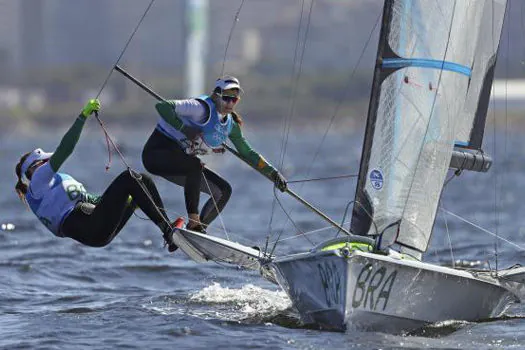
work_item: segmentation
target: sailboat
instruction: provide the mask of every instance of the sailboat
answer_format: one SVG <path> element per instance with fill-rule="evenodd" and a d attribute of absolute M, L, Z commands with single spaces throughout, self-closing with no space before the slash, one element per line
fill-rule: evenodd
<path fill-rule="evenodd" d="M 303 322 L 325 329 L 343 330 L 350 328 L 391 332 L 408 332 L 433 323 L 449 320 L 476 321 L 499 317 L 510 304 L 524 300 L 525 268 L 511 268 L 504 270 L 474 270 L 454 268 L 425 262 L 421 259 L 428 247 L 447 173 L 470 171 L 485 173 L 491 169 L 492 159 L 482 148 L 485 124 L 501 32 L 507 4 L 507 0 L 385 0 L 361 159 L 350 230 L 345 229 L 304 201 L 291 190 L 286 190 L 346 235 L 322 242 L 308 251 L 291 256 L 281 257 L 224 239 L 179 228 L 173 234 L 174 241 L 189 257 L 198 262 L 215 261 L 260 271 L 263 277 L 279 285 L 289 295 Z M 236 152 L 225 145 L 230 152 Z"/>

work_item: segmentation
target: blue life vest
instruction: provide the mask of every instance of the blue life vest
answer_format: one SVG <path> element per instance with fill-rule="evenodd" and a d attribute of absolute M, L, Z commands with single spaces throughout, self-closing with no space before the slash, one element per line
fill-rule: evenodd
<path fill-rule="evenodd" d="M 207 146 L 211 148 L 219 148 L 228 138 L 233 126 L 231 114 L 226 115 L 225 120 L 221 121 L 213 101 L 209 95 L 202 95 L 196 98 L 196 99 L 205 103 L 208 107 L 208 119 L 203 123 L 197 123 L 189 120 L 190 124 L 199 128 L 202 130 L 202 139 Z"/>
<path fill-rule="evenodd" d="M 76 203 L 85 199 L 86 193 L 84 186 L 69 175 L 62 173 L 56 173 L 43 194 L 41 198 L 34 198 L 30 189 L 28 190 L 25 197 L 28 204 L 32 211 L 45 226 L 56 236 L 62 237 L 60 230 L 61 225 L 64 220 L 74 208 Z"/>

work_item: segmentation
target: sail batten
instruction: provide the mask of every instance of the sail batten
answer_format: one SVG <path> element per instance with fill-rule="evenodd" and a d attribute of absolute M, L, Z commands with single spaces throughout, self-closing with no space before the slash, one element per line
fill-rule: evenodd
<path fill-rule="evenodd" d="M 470 145 L 469 140 L 460 133 L 463 129 L 474 130 L 475 110 L 466 110 L 466 100 L 479 97 L 483 80 L 478 75 L 488 73 L 480 68 L 479 48 L 481 28 L 487 24 L 481 21 L 486 18 L 489 0 L 436 1 L 432 0 L 385 0 L 384 12 L 370 104 L 351 228 L 355 234 L 379 234 L 394 223 L 400 222 L 396 243 L 423 253 L 427 249 L 445 177 L 451 163 L 468 170 L 486 171 L 490 165 L 477 153 L 454 151 L 454 146 L 459 144 Z M 495 0 L 501 4 L 506 2 Z"/>
<path fill-rule="evenodd" d="M 471 73 L 471 68 L 457 63 L 437 60 L 429 59 L 415 58 L 409 59 L 393 58 L 388 59 L 384 59 L 382 65 L 383 68 L 394 68 L 417 67 L 432 68 L 444 70 L 451 71 L 463 74 L 470 77 Z"/>

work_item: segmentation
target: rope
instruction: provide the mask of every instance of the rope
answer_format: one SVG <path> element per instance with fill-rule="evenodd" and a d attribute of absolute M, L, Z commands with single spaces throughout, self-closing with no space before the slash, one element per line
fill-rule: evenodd
<path fill-rule="evenodd" d="M 449 27 L 448 35 L 446 45 L 444 50 L 441 68 L 439 74 L 438 80 L 436 86 L 436 93 L 433 99 L 431 107 L 428 115 L 431 118 L 433 114 L 436 104 L 438 94 L 443 74 L 443 69 L 450 44 L 452 28 L 454 20 L 456 13 L 456 1 L 454 1 L 452 16 Z M 410 185 L 408 189 L 408 193 L 407 198 L 411 196 L 414 184 L 416 177 L 414 176 L 410 182 Z M 416 163 L 414 164 L 419 164 L 423 152 L 423 148 L 421 147 L 418 153 Z M 425 139 L 429 133 L 430 123 L 430 119 L 426 125 L 424 136 Z M 408 200 L 406 200 L 402 212 L 401 217 L 405 217 L 405 212 L 407 208 Z"/>
<path fill-rule="evenodd" d="M 495 263 L 496 272 L 498 269 L 499 260 L 498 241 L 498 233 L 500 222 L 498 195 L 498 190 L 499 184 L 498 179 L 499 173 L 496 169 L 494 172 L 494 216 L 496 229 L 494 245 Z M 494 140 L 493 145 L 493 154 L 496 155 L 497 146 L 496 125 L 497 121 L 496 114 L 496 105 L 495 98 L 493 96 L 491 101 L 493 109 L 493 136 Z M 494 4 L 492 1 L 491 6 L 491 32 L 492 48 L 499 46 L 495 44 L 496 42 L 494 36 L 495 25 L 494 16 L 495 18 L 494 9 Z M 505 103 L 506 129 L 508 126 L 507 103 Z M 504 19 L 507 15 L 507 9 L 510 8 L 510 0 L 508 7 L 506 2 L 505 8 Z M 490 95 L 494 96 L 494 86 L 492 83 L 491 90 L 492 94 Z M 508 79 L 508 60 L 507 62 L 506 76 Z M 510 31 L 509 25 L 507 28 L 507 36 L 510 36 L 509 29 Z M 507 81 L 505 84 L 505 95 L 507 92 Z M 509 46 L 509 40 L 507 40 L 507 51 Z M 503 150 L 506 152 L 506 142 Z M 505 101 L 507 101 L 507 97 L 506 95 Z M 505 138 L 508 136 L 505 133 Z"/>
<path fill-rule="evenodd" d="M 237 22 L 239 21 L 239 16 L 242 8 L 244 4 L 245 0 L 242 0 L 234 18 L 233 24 L 232 24 L 227 42 L 225 49 L 222 65 L 222 66 L 220 77 L 224 75 L 226 56 L 227 58 L 227 53 L 232 36 Z"/>
<path fill-rule="evenodd" d="M 439 209 L 450 215 L 480 230 L 481 231 L 486 233 L 494 237 L 499 240 L 501 240 L 517 248 L 517 249 L 525 251 L 525 247 L 517 244 L 511 241 L 500 236 L 496 233 L 494 233 L 464 218 L 445 209 L 441 207 Z"/>
<path fill-rule="evenodd" d="M 509 165 L 508 158 L 508 130 L 509 126 L 508 113 L 508 84 L 510 59 L 509 55 L 510 55 L 509 49 L 510 43 L 510 24 L 507 27 L 507 45 L 506 47 L 507 51 L 505 75 L 506 76 L 505 83 L 505 121 L 504 144 L 504 151 L 502 175 L 504 178 L 508 173 Z M 508 2 L 508 14 L 507 12 L 507 2 L 505 9 L 504 18 L 508 15 L 509 18 L 512 12 L 511 10 L 511 1 Z M 496 271 L 498 271 L 498 260 L 496 260 Z M 498 252 L 496 250 L 496 257 L 498 256 Z M 499 218 L 497 222 L 499 226 Z M 500 214 L 498 212 L 498 217 Z M 494 23 L 494 15 L 493 18 Z"/>
<path fill-rule="evenodd" d="M 164 208 L 159 208 L 155 203 L 150 193 L 142 181 L 142 177 L 139 173 L 132 169 L 130 165 L 126 161 L 124 156 L 110 135 L 103 122 L 99 117 L 98 113 L 95 113 L 95 117 L 103 131 L 106 141 L 108 149 L 108 162 L 105 167 L 106 171 L 109 170 L 111 162 L 111 153 L 110 144 L 119 156 L 132 177 L 136 180 L 142 190 L 168 226 L 171 227 L 171 223 L 167 220 Z M 106 86 L 113 71 L 118 64 L 137 31 L 153 4 L 155 0 L 151 0 L 125 45 L 111 69 L 107 75 L 96 96 L 97 100 L 103 91 Z"/>
<path fill-rule="evenodd" d="M 450 232 L 449 230 L 447 217 L 446 213 L 443 213 L 443 216 L 446 230 L 450 253 L 452 264 L 452 268 L 455 268 L 455 261 L 452 244 Z"/>
<path fill-rule="evenodd" d="M 299 19 L 296 42 L 294 53 L 292 68 L 292 72 L 290 84 L 292 88 L 292 92 L 290 101 L 289 112 L 287 116 L 283 121 L 283 129 L 281 144 L 281 150 L 278 165 L 278 169 L 282 170 L 284 162 L 284 156 L 286 151 L 291 124 L 291 120 L 293 116 L 295 108 L 295 102 L 297 94 L 297 87 L 302 69 L 302 65 L 306 48 L 306 41 L 308 34 L 311 20 L 311 16 L 314 0 L 311 0 L 309 14 L 306 26 L 303 49 L 300 56 L 299 63 L 299 68 L 297 68 L 297 60 L 301 39 L 300 35 L 303 21 L 303 17 L 305 4 L 305 0 L 302 0 L 301 14 Z M 278 204 L 288 217 L 277 236 L 277 241 L 284 231 L 287 223 L 291 221 L 294 226 L 297 227 L 291 218 L 291 212 L 289 215 L 277 197 L 277 193 L 274 186 L 274 199 L 272 202 L 272 206 L 270 218 L 268 226 L 271 235 L 273 221 L 276 205 Z M 275 245 L 272 250 L 272 252 L 275 248 Z"/>
<path fill-rule="evenodd" d="M 305 236 L 310 236 L 308 235 L 316 234 L 320 232 L 329 230 L 333 228 L 333 226 L 329 225 L 328 225 L 321 228 L 309 231 L 304 232 L 300 233 Z M 279 239 L 274 241 L 270 241 L 269 244 L 276 244 L 280 242 L 287 241 L 300 238 L 301 237 L 295 236 L 289 236 L 291 237 L 287 237 Z M 345 222 L 345 224 L 349 224 L 349 222 Z"/>
<path fill-rule="evenodd" d="M 315 162 L 320 153 L 321 148 L 336 118 L 343 103 L 346 98 L 346 94 L 343 94 L 339 99 L 336 105 L 334 112 L 331 117 L 329 123 L 317 148 L 313 158 L 307 171 L 305 176 L 309 176 Z M 381 12 L 377 17 L 375 23 L 373 27 L 370 31 L 367 39 L 364 45 L 361 50 L 359 57 L 356 63 L 353 67 L 351 73 L 348 78 L 347 83 L 345 87 L 345 91 L 349 91 L 349 88 L 360 64 L 363 58 L 365 53 L 368 48 L 374 33 L 381 19 L 382 15 Z M 339 177 L 330 177 L 325 179 L 333 179 L 345 177 L 358 177 L 358 175 L 346 175 Z M 312 180 L 296 181 L 287 181 L 289 183 L 315 181 L 318 179 L 310 179 Z M 286 221 L 283 225 L 281 231 L 282 233 L 285 229 L 285 228 L 289 221 Z M 274 210 L 275 201 L 272 207 L 272 214 Z M 297 43 L 299 42 L 299 32 L 298 34 Z M 302 18 L 302 11 L 301 13 L 301 18 L 300 22 L 301 24 Z M 300 186 L 299 191 L 304 187 Z M 294 65 L 296 59 L 294 55 Z M 293 210 L 290 214 L 290 217 L 293 212 Z M 299 27 L 302 25 L 299 23 Z M 271 226 L 271 220 L 270 222 L 270 228 Z M 296 50 L 297 52 L 297 45 Z"/>
<path fill-rule="evenodd" d="M 304 237 L 311 245 L 315 245 L 314 244 L 308 237 L 304 235 L 304 233 L 296 224 L 291 218 L 290 214 L 287 212 L 282 204 L 279 199 L 276 192 L 277 190 L 275 186 L 274 189 L 274 201 L 276 201 L 279 205 L 287 217 L 290 222 L 292 222 L 292 223 L 295 228 L 301 235 L 301 237 Z M 273 255 L 274 252 L 277 244 L 276 245 L 275 243 L 270 252 L 270 255 Z M 284 231 L 284 228 L 277 236 L 277 241 L 278 241 Z"/>
<path fill-rule="evenodd" d="M 343 175 L 330 177 L 316 178 L 305 179 L 299 180 L 287 181 L 288 184 L 295 183 L 300 183 L 318 181 L 331 180 L 338 179 L 351 178 L 355 178 L 359 176 L 356 174 L 349 174 L 347 175 Z"/>
<path fill-rule="evenodd" d="M 345 221 L 350 205 L 354 203 L 354 201 L 351 201 L 346 205 L 341 222 L 340 227 L 343 227 L 343 225 Z M 341 231 L 341 229 L 338 229 L 334 237 L 336 239 Z"/>
<path fill-rule="evenodd" d="M 121 51 L 115 63 L 107 75 L 105 79 L 96 96 L 97 100 L 108 82 L 112 74 L 115 67 L 119 62 L 126 50 L 135 34 L 152 6 L 155 0 L 151 0 L 150 4 L 148 6 L 134 29 L 134 30 L 126 43 L 124 47 Z M 129 166 L 125 159 L 123 155 L 110 136 L 102 121 L 99 117 L 96 111 L 95 116 L 104 133 L 108 150 L 108 162 L 105 167 L 106 171 L 108 171 L 111 165 L 111 154 L 110 143 L 113 148 L 118 154 L 125 165 L 129 168 Z"/>
<path fill-rule="evenodd" d="M 214 195 L 213 197 L 213 192 L 205 175 L 203 170 L 202 175 L 207 187 L 214 205 L 215 209 L 217 212 L 217 217 L 219 218 L 222 227 L 227 239 L 230 240 L 225 224 L 223 220 L 216 201 Z"/>
<path fill-rule="evenodd" d="M 308 176 L 320 152 L 322 144 L 323 144 L 328 134 L 343 103 L 346 99 L 347 95 L 348 94 L 344 93 L 339 99 L 336 105 L 334 112 L 331 117 L 328 125 L 322 137 L 318 147 L 311 162 L 306 176 Z M 382 16 L 381 12 L 376 19 L 374 26 L 370 32 L 368 37 L 357 61 L 353 68 L 349 77 L 348 76 L 347 84 L 344 89 L 345 92 L 349 91 L 352 80 L 354 76 L 369 45 L 379 23 Z"/>

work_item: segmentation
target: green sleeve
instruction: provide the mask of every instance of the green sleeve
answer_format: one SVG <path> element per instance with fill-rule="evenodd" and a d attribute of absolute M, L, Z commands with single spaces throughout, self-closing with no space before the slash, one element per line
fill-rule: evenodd
<path fill-rule="evenodd" d="M 243 135 L 240 127 L 237 122 L 233 122 L 233 127 L 230 133 L 229 138 L 241 156 L 245 160 L 256 169 L 263 174 L 267 176 L 270 176 L 277 170 L 268 162 L 258 153 L 254 150 L 252 148 Z"/>
<path fill-rule="evenodd" d="M 172 126 L 180 131 L 184 124 L 181 120 L 177 115 L 175 111 L 175 100 L 166 100 L 168 101 L 163 101 L 156 104 L 155 107 L 160 116 L 168 123 Z"/>
<path fill-rule="evenodd" d="M 78 141 L 84 125 L 87 118 L 81 114 L 75 119 L 75 121 L 63 137 L 60 143 L 50 159 L 50 165 L 53 171 L 57 172 L 64 162 L 72 153 Z"/>

